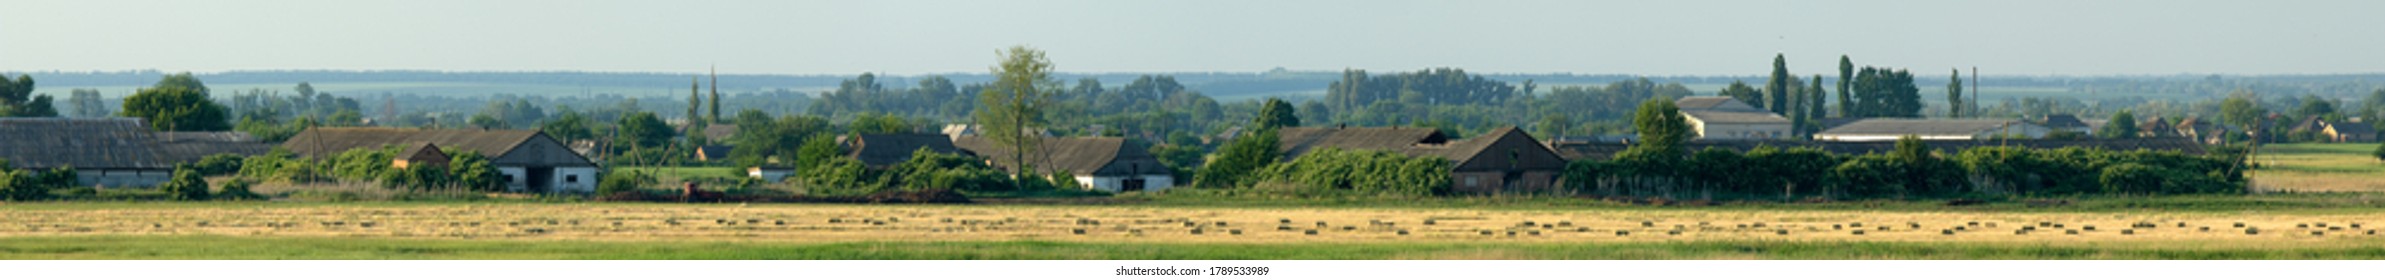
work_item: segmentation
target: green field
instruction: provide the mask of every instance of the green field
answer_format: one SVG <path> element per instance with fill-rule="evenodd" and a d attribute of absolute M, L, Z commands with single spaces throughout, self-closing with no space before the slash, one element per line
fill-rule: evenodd
<path fill-rule="evenodd" d="M 2298 144 L 2276 144 L 2264 146 L 2258 153 L 2255 161 L 2263 167 L 2249 174 L 2254 180 L 2257 189 L 2268 191 L 2301 192 L 2385 192 L 2385 162 L 2381 162 L 2371 154 L 2379 145 L 2372 143 L 2302 143 Z"/>

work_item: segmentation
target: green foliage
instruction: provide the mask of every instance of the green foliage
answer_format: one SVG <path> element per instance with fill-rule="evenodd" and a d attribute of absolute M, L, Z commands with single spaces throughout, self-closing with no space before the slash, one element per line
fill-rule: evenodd
<path fill-rule="evenodd" d="M 2259 120 L 2267 114 L 2265 109 L 2252 100 L 2251 93 L 2239 91 L 2222 100 L 2220 113 L 2223 120 L 2228 124 L 2249 129 L 2256 128 Z"/>
<path fill-rule="evenodd" d="M 1913 78 L 1909 71 L 1869 67 L 1864 67 L 1856 75 L 1853 84 L 1854 107 L 1849 111 L 1860 117 L 1886 117 L 1919 118 L 1922 106 L 1917 87 L 1913 83 Z"/>
<path fill-rule="evenodd" d="M 172 171 L 172 180 L 159 185 L 159 189 L 169 194 L 172 199 L 177 200 L 191 201 L 208 200 L 211 196 L 208 184 L 201 175 L 186 164 L 180 164 Z"/>
<path fill-rule="evenodd" d="M 60 114 L 55 108 L 51 97 L 47 95 L 32 95 L 35 88 L 35 83 L 28 75 L 20 75 L 13 82 L 4 76 L 0 76 L 0 117 L 56 117 Z"/>
<path fill-rule="evenodd" d="M 1769 105 L 1759 105 L 1777 114 L 1788 116 L 1796 116 L 1797 111 L 1790 108 L 1799 103 L 1793 103 L 1792 91 L 1796 90 L 1797 82 L 1795 77 L 1790 75 L 1786 67 L 1785 55 L 1776 53 L 1771 74 L 1764 89 L 1766 103 L 1755 103 Z"/>
<path fill-rule="evenodd" d="M 591 122 L 586 116 L 576 111 L 565 111 L 554 118 L 540 124 L 539 129 L 543 133 L 560 141 L 567 143 L 580 140 L 595 140 L 595 134 L 589 126 Z"/>
<path fill-rule="evenodd" d="M 1858 108 L 1852 96 L 1852 85 L 1855 78 L 1855 67 L 1848 55 L 1842 55 L 1839 61 L 1838 71 L 1839 75 L 1837 94 L 1838 106 L 1840 112 L 1839 117 L 1862 117 L 1856 111 Z"/>
<path fill-rule="evenodd" d="M 1763 106 L 1763 92 L 1755 88 L 1750 86 L 1742 81 L 1734 80 L 1733 82 L 1717 92 L 1717 95 L 1729 97 L 1744 103 L 1759 106 Z"/>
<path fill-rule="evenodd" d="M 730 157 L 741 167 L 765 166 L 774 163 L 790 163 L 797 160 L 800 148 L 810 143 L 808 139 L 822 139 L 815 136 L 825 134 L 830 128 L 829 122 L 824 118 L 813 116 L 788 116 L 774 119 L 769 115 L 758 110 L 747 110 L 739 113 L 735 119 L 738 131 L 729 141 L 736 147 L 730 151 Z"/>
<path fill-rule="evenodd" d="M 1015 46 L 998 54 L 1004 58 L 995 68 L 995 82 L 980 92 L 979 99 L 981 105 L 974 114 L 975 123 L 982 126 L 978 134 L 995 143 L 1009 148 L 1013 151 L 1011 159 L 996 159 L 1010 161 L 1022 170 L 1033 170 L 1025 160 L 1026 155 L 1035 154 L 1035 148 L 1040 146 L 1039 136 L 1028 131 L 1043 127 L 1047 122 L 1045 114 L 1053 99 L 1055 83 L 1050 75 L 1054 67 L 1042 51 L 1022 46 Z"/>
<path fill-rule="evenodd" d="M 1686 118 L 1679 113 L 1679 109 L 1671 99 L 1662 99 L 1652 98 L 1641 104 L 1633 120 L 1634 127 L 1639 133 L 1640 141 L 1635 143 L 1631 149 L 1647 149 L 1655 153 L 1681 154 L 1683 150 L 1682 145 L 1692 137 Z"/>
<path fill-rule="evenodd" d="M 2133 139 L 2138 137 L 2139 131 L 2136 120 L 2133 115 L 2129 110 L 2121 110 L 2110 118 L 2106 125 L 2101 128 L 2096 132 L 2097 137 L 2109 139 Z"/>
<path fill-rule="evenodd" d="M 242 161 L 238 174 L 243 177 L 271 182 L 309 183 L 327 179 L 322 173 L 322 169 L 313 161 L 305 158 L 299 158 L 286 149 L 277 148 L 265 154 L 248 157 Z"/>
<path fill-rule="evenodd" d="M 193 168 L 205 176 L 214 176 L 227 175 L 237 173 L 242 169 L 242 165 L 245 160 L 242 156 L 235 154 L 226 153 L 206 156 L 195 162 Z"/>
<path fill-rule="evenodd" d="M 2385 161 L 2385 144 L 2380 144 L 2372 153 L 2373 156 L 2377 158 L 2381 161 Z"/>
<path fill-rule="evenodd" d="M 493 166 L 489 158 L 473 151 L 461 151 L 457 152 L 450 152 L 450 158 L 446 173 L 453 177 L 449 183 L 466 190 L 489 192 L 502 191 L 504 187 L 500 171 Z"/>
<path fill-rule="evenodd" d="M 1371 76 L 1362 70 L 1346 70 L 1343 74 L 1343 79 L 1330 84 L 1325 98 L 1327 105 L 1343 110 L 1361 107 L 1381 101 L 1402 101 L 1406 99 L 1422 99 L 1411 103 L 1420 105 L 1438 103 L 1456 104 L 1495 105 L 1506 102 L 1517 95 L 1514 86 L 1478 75 L 1470 75 L 1461 69 L 1449 68 L 1435 68 L 1416 72 Z"/>
<path fill-rule="evenodd" d="M 140 118 L 148 122 L 157 131 L 222 131 L 230 128 L 225 107 L 211 100 L 206 87 L 188 73 L 167 76 L 151 88 L 142 89 L 133 95 L 126 98 L 121 112 L 124 116 Z"/>
<path fill-rule="evenodd" d="M 1272 129 L 1286 127 L 1298 127 L 1301 122 L 1293 106 L 1289 103 L 1277 98 L 1270 98 L 1265 101 L 1253 123 L 1252 127 L 1259 129 Z"/>
<path fill-rule="evenodd" d="M 1895 151 L 1884 154 L 1841 156 L 1811 148 L 1780 150 L 1761 146 L 1742 155 L 1725 150 L 1705 150 L 1685 158 L 1679 153 L 1657 153 L 1635 148 L 1617 154 L 1612 161 L 1581 161 L 1570 164 L 1563 175 L 1564 188 L 1582 194 L 1605 196 L 1656 197 L 1672 199 L 1759 199 L 1942 198 L 1984 195 L 2051 196 L 2089 194 L 2228 194 L 2243 192 L 2242 147 L 2215 147 L 2209 156 L 2191 156 L 2175 152 L 2094 150 L 2077 148 L 2031 149 L 2016 147 L 1977 147 L 1952 155 L 1936 155 L 1915 139 L 1903 139 Z M 2136 165 L 2116 172 L 2110 168 L 2122 165 Z"/>
<path fill-rule="evenodd" d="M 1015 183 L 1010 180 L 1007 174 L 988 166 L 984 162 L 973 157 L 933 152 L 925 148 L 918 149 L 909 160 L 889 168 L 887 178 L 896 180 L 885 184 L 899 187 L 904 190 L 947 189 L 966 191 L 1008 191 L 1015 187 Z"/>
<path fill-rule="evenodd" d="M 794 156 L 793 163 L 798 173 L 810 170 L 823 165 L 828 161 L 834 158 L 839 158 L 839 144 L 834 136 L 829 134 L 814 134 L 802 142 L 801 146 Z"/>
<path fill-rule="evenodd" d="M 1193 185 L 1206 188 L 1218 188 L 1248 186 L 1250 174 L 1260 169 L 1275 163 L 1282 157 L 1278 141 L 1279 135 L 1276 130 L 1260 130 L 1257 132 L 1241 136 L 1217 151 L 1214 159 L 1204 166 L 1194 175 Z"/>
<path fill-rule="evenodd" d="M 875 193 L 885 188 L 880 184 L 876 174 L 867 168 L 865 164 L 855 159 L 842 157 L 833 157 L 812 168 L 798 171 L 809 194 L 838 196 L 863 195 Z"/>
<path fill-rule="evenodd" d="M 1451 187 L 1451 162 L 1431 157 L 1413 157 L 1385 151 L 1348 151 L 1329 148 L 1310 152 L 1292 161 L 1270 165 L 1255 172 L 1252 177 L 1263 184 L 1285 184 L 1314 191 L 1329 191 L 1412 196 L 1428 196 L 1448 193 Z"/>
<path fill-rule="evenodd" d="M 659 184 L 659 180 L 654 176 L 645 172 L 631 171 L 624 171 L 620 172 L 610 172 L 604 175 L 600 181 L 597 190 L 597 194 L 602 195 L 607 195 L 635 191 L 645 186 L 650 186 Z"/>
<path fill-rule="evenodd" d="M 887 134 L 912 133 L 918 130 L 916 126 L 908 122 L 899 116 L 888 114 L 862 113 L 853 120 L 848 126 L 852 132 L 866 134 Z"/>
<path fill-rule="evenodd" d="M 622 118 L 617 124 L 618 136 L 615 143 L 623 144 L 621 148 L 627 149 L 638 148 L 657 148 L 669 144 L 672 137 L 676 134 L 673 128 L 666 124 L 656 115 L 650 112 L 634 112 Z"/>
<path fill-rule="evenodd" d="M 224 182 L 219 187 L 219 191 L 212 196 L 216 199 L 231 200 L 259 200 L 266 199 L 266 196 L 255 193 L 249 189 L 255 184 L 249 179 L 236 178 Z"/>

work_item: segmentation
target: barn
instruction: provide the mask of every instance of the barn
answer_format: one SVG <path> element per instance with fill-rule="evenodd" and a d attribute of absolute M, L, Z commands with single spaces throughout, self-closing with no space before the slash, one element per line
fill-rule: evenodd
<path fill-rule="evenodd" d="M 1409 127 L 1287 127 L 1279 130 L 1279 148 L 1287 158 L 1295 158 L 1308 152 L 1324 148 L 1390 151 L 1418 157 L 1436 157 L 1453 161 L 1452 190 L 1467 193 L 1525 193 L 1545 191 L 1552 188 L 1567 162 L 1531 136 L 1511 126 L 1493 130 L 1480 136 L 1461 140 L 1451 140 L 1437 129 Z"/>
<path fill-rule="evenodd" d="M 79 185 L 108 187 L 119 186 L 149 187 L 157 185 L 170 180 L 175 161 L 157 151 L 155 135 L 143 120 L 132 118 L 0 118 L 0 159 L 6 159 L 14 168 L 43 170 L 61 167 L 74 168 Z"/>
<path fill-rule="evenodd" d="M 434 145 L 441 148 L 474 152 L 489 158 L 490 164 L 500 170 L 509 191 L 522 192 L 593 192 L 598 181 L 599 165 L 566 147 L 563 143 L 536 130 L 434 129 L 364 127 L 341 127 L 337 128 L 310 128 L 284 142 L 281 147 L 303 156 L 325 156 L 360 148 L 377 148 L 392 146 Z"/>
<path fill-rule="evenodd" d="M 1043 138 L 1036 149 L 1025 157 L 1033 172 L 1048 174 L 1061 170 L 1070 173 L 1079 184 L 1091 189 L 1114 192 L 1139 191 L 1156 191 L 1174 187 L 1174 175 L 1155 157 L 1148 153 L 1148 145 L 1116 137 L 1069 137 L 1065 138 Z M 1015 173 L 1019 170 L 1010 159 L 1014 153 L 1011 148 L 980 137 L 965 136 L 951 142 L 962 149 L 984 157 L 991 166 Z"/>

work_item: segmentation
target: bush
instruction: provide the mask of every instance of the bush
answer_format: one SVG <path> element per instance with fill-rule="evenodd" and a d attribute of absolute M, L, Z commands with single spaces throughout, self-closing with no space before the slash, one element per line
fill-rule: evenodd
<path fill-rule="evenodd" d="M 611 172 L 603 176 L 597 189 L 597 193 L 601 195 L 609 195 L 628 192 L 633 192 L 644 186 L 659 184 L 659 180 L 653 176 L 642 172 L 632 171 L 626 172 Z"/>
<path fill-rule="evenodd" d="M 1310 152 L 1292 161 L 1269 165 L 1251 175 L 1260 182 L 1287 184 L 1298 187 L 1366 193 L 1420 196 L 1445 194 L 1450 191 L 1452 165 L 1446 160 L 1429 157 L 1414 157 L 1383 151 L 1349 151 L 1329 148 Z"/>
<path fill-rule="evenodd" d="M 209 186 L 201 175 L 187 164 L 179 164 L 172 173 L 172 180 L 160 185 L 159 189 L 169 194 L 170 198 L 177 200 L 194 201 L 210 199 Z"/>
<path fill-rule="evenodd" d="M 193 167 L 204 176 L 216 176 L 234 174 L 240 172 L 245 159 L 241 156 L 234 154 L 225 153 L 206 156 L 197 161 Z"/>
<path fill-rule="evenodd" d="M 215 198 L 220 199 L 243 200 L 259 200 L 267 198 L 253 192 L 249 188 L 254 184 L 248 179 L 232 179 L 221 184 Z"/>
<path fill-rule="evenodd" d="M 923 148 L 914 152 L 910 159 L 889 169 L 887 179 L 893 179 L 893 182 L 879 182 L 886 185 L 899 186 L 904 190 L 949 189 L 963 191 L 1013 191 L 1016 184 L 1005 174 L 971 157 L 933 152 Z"/>
<path fill-rule="evenodd" d="M 834 157 L 822 161 L 818 165 L 802 172 L 802 177 L 809 193 L 815 195 L 864 195 L 877 192 L 883 188 L 875 173 L 868 169 L 865 164 L 855 159 L 842 157 Z"/>

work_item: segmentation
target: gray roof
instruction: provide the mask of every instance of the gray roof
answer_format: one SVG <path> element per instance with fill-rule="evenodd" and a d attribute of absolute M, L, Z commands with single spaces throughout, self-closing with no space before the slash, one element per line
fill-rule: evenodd
<path fill-rule="evenodd" d="M 2368 136 L 2376 134 L 2376 132 L 2372 126 L 2366 123 L 2353 123 L 2348 122 L 2344 123 L 2336 123 L 2331 126 L 2338 134 Z"/>
<path fill-rule="evenodd" d="M 380 148 L 393 145 L 403 146 L 418 143 L 431 143 L 443 148 L 475 152 L 490 158 L 492 164 L 520 166 L 596 166 L 594 162 L 575 153 L 558 141 L 535 130 L 434 129 L 366 127 L 317 127 L 303 131 L 282 143 L 281 147 L 303 156 L 313 156 L 335 154 L 359 148 Z"/>
<path fill-rule="evenodd" d="M 16 168 L 45 169 L 63 166 L 100 169 L 170 169 L 174 162 L 154 151 L 155 141 L 149 127 L 142 120 L 133 118 L 0 118 L 0 159 L 6 159 Z"/>
<path fill-rule="evenodd" d="M 1688 96 L 1676 100 L 1675 105 L 1682 111 L 1698 110 L 1749 111 L 1763 111 L 1760 109 L 1731 97 L 1721 96 Z"/>
<path fill-rule="evenodd" d="M 1760 111 L 1732 111 L 1710 110 L 1684 110 L 1680 112 L 1705 123 L 1745 123 L 1768 124 L 1790 124 L 1790 120 L 1777 114 Z"/>
<path fill-rule="evenodd" d="M 2012 120 L 1980 119 L 1899 119 L 1876 118 L 1862 120 L 1828 129 L 1816 135 L 1975 135 L 1979 133 L 1998 130 L 2021 122 Z"/>
<path fill-rule="evenodd" d="M 2193 155 L 2206 154 L 2205 145 L 2190 138 L 2165 137 L 2161 138 L 2120 139 L 2049 140 L 2027 139 L 1999 140 L 1922 140 L 1928 147 L 1943 153 L 1958 153 L 1963 150 L 1981 147 L 2007 146 L 2040 149 L 2053 149 L 2073 147 L 2120 151 L 2140 150 L 2173 151 Z M 1842 142 L 1820 141 L 1744 140 L 1724 140 L 1720 141 L 1692 141 L 1685 144 L 1685 151 L 1692 152 L 1712 148 L 1744 152 L 1763 146 L 1785 149 L 1799 147 L 1810 147 L 1841 155 L 1856 155 L 1893 152 L 1895 142 Z M 1604 142 L 1589 143 L 1555 143 L 1550 146 L 1568 160 L 1609 160 L 1616 154 L 1628 148 L 1629 144 Z"/>
<path fill-rule="evenodd" d="M 1023 157 L 1035 172 L 1067 171 L 1080 176 L 1158 175 L 1170 174 L 1169 170 L 1148 152 L 1149 147 L 1141 143 L 1116 137 L 1069 137 L 1065 138 L 1042 138 L 1036 151 Z M 1004 170 L 1019 170 L 1012 161 L 1013 149 L 985 138 L 973 136 L 963 136 L 951 141 L 954 145 L 984 157 L 989 164 Z"/>
<path fill-rule="evenodd" d="M 193 162 L 210 155 L 223 154 L 231 154 L 245 156 L 257 155 L 267 153 L 277 145 L 273 143 L 261 142 L 246 132 L 225 131 L 221 132 L 158 132 L 154 134 L 157 152 L 169 162 Z"/>
<path fill-rule="evenodd" d="M 1287 127 L 1279 130 L 1279 148 L 1287 158 L 1294 158 L 1312 151 L 1325 148 L 1349 150 L 1373 150 L 1394 152 L 1415 157 L 1435 157 L 1452 161 L 1458 171 L 1494 169 L 1557 169 L 1563 167 L 1564 161 L 1521 130 L 1509 126 L 1496 129 L 1474 138 L 1452 141 L 1435 129 L 1407 127 Z M 1488 166 L 1474 162 L 1484 154 L 1510 149 L 1514 152 L 1511 166 Z M 1503 161 L 1503 156 L 1484 160 Z"/>
<path fill-rule="evenodd" d="M 2038 124 L 2050 128 L 2086 128 L 2090 126 L 2073 115 L 2065 114 L 2056 114 L 2045 116 Z"/>

